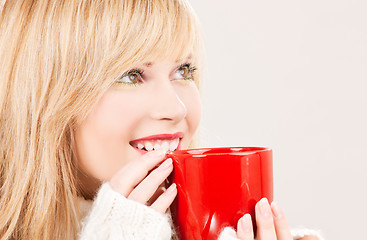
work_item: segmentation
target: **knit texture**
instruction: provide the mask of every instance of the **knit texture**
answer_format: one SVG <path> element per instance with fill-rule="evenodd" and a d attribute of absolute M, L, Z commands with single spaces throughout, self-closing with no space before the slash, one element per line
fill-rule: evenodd
<path fill-rule="evenodd" d="M 110 185 L 108 183 L 104 183 L 98 193 L 97 197 L 94 202 L 90 214 L 82 222 L 82 231 L 79 238 L 81 240 L 107 240 L 128 239 L 141 240 L 148 239 L 153 240 L 157 239 L 162 240 L 167 239 L 171 239 L 171 227 L 168 216 L 160 213 L 144 205 L 128 199 L 111 189 Z"/>
<path fill-rule="evenodd" d="M 299 239 L 305 236 L 317 236 L 319 240 L 324 240 L 323 235 L 322 237 L 321 231 L 313 230 L 314 229 L 309 229 L 302 227 L 300 228 L 296 228 L 291 230 L 291 233 L 292 235 L 295 240 Z"/>
<path fill-rule="evenodd" d="M 218 240 L 238 240 L 236 231 L 232 228 L 231 227 L 228 227 L 224 228 L 219 237 Z"/>
<path fill-rule="evenodd" d="M 82 232 L 80 233 L 79 240 L 143 240 L 147 239 L 152 240 L 168 240 L 172 238 L 171 222 L 168 214 L 164 215 L 147 206 L 128 199 L 112 189 L 108 183 L 104 183 L 100 189 L 94 202 L 81 199 L 79 200 L 80 210 L 83 217 L 82 224 Z M 318 231 L 302 228 L 291 230 L 294 240 L 301 238 L 307 235 L 317 236 L 319 240 L 324 240 Z M 225 227 L 217 240 L 238 240 L 236 232 L 233 228 Z"/>

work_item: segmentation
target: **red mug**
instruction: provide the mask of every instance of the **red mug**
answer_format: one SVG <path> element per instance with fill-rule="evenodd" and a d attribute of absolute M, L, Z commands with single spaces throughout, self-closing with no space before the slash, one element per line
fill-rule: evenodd
<path fill-rule="evenodd" d="M 178 194 L 174 202 L 171 206 L 171 211 L 173 220 L 179 239 L 188 240 L 217 240 L 220 233 L 224 227 L 230 226 L 236 229 L 238 220 L 246 213 L 250 213 L 252 217 L 255 235 L 256 234 L 255 215 L 255 205 L 261 198 L 266 197 L 271 202 L 273 198 L 272 150 L 267 148 L 257 147 L 224 147 L 220 148 L 209 148 L 178 150 L 166 155 L 173 159 L 174 170 L 168 179 L 168 184 L 177 183 Z"/>

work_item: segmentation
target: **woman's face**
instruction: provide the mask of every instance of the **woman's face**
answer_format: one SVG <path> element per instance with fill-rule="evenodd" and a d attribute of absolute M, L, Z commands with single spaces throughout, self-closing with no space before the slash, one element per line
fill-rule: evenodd
<path fill-rule="evenodd" d="M 116 84 L 107 91 L 77 129 L 75 135 L 78 162 L 80 169 L 90 177 L 100 180 L 107 181 L 128 162 L 138 160 L 141 155 L 156 148 L 162 148 L 173 150 L 177 148 L 183 149 L 187 148 L 199 124 L 201 113 L 201 104 L 198 90 L 191 77 L 191 73 L 195 70 L 190 63 L 190 58 L 183 61 L 168 60 L 160 62 L 147 63 L 125 73 Z"/>

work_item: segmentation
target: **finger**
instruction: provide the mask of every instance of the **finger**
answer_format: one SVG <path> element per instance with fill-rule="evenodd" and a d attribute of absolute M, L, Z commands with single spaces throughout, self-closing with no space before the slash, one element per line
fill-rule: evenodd
<path fill-rule="evenodd" d="M 136 161 L 131 162 L 124 167 L 115 174 L 110 180 L 110 184 L 113 189 L 121 194 L 126 197 L 128 196 L 138 183 L 142 181 L 146 176 L 150 170 L 151 170 L 158 164 L 163 160 L 166 154 L 166 151 L 161 149 L 162 150 L 157 150 L 149 152 L 141 156 L 141 158 Z"/>
<path fill-rule="evenodd" d="M 277 238 L 281 240 L 292 240 L 293 238 L 291 234 L 289 226 L 283 213 L 279 206 L 274 202 L 272 202 L 271 207 L 272 212 L 273 214 L 274 222 Z"/>
<path fill-rule="evenodd" d="M 163 194 L 159 196 L 157 200 L 151 205 L 151 209 L 152 208 L 161 213 L 165 213 L 174 200 L 177 194 L 177 189 L 176 184 L 173 183 Z"/>
<path fill-rule="evenodd" d="M 166 190 L 166 188 L 165 188 L 161 186 L 161 188 L 160 186 L 157 190 L 149 200 L 148 199 L 147 205 L 149 206 L 157 200 L 159 196 L 165 192 Z"/>
<path fill-rule="evenodd" d="M 256 204 L 255 209 L 257 228 L 257 238 L 260 240 L 277 240 L 276 235 L 275 228 L 273 220 L 272 213 L 268 200 L 265 198 L 263 198 Z"/>
<path fill-rule="evenodd" d="M 253 240 L 254 238 L 253 228 L 252 223 L 251 216 L 250 214 L 246 214 L 238 221 L 237 226 L 237 237 L 241 240 Z"/>
<path fill-rule="evenodd" d="M 163 181 L 167 178 L 172 171 L 173 170 L 172 159 L 170 158 L 166 160 L 158 167 L 158 168 L 153 171 L 139 184 L 138 184 L 128 197 L 129 199 L 145 204 L 154 194 Z"/>

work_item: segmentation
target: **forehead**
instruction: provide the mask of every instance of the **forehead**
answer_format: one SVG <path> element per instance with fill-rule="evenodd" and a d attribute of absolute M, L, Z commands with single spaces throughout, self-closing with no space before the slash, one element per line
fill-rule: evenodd
<path fill-rule="evenodd" d="M 111 32 L 111 34 L 101 34 L 102 41 L 101 45 L 105 45 L 104 43 L 105 39 L 110 40 L 108 51 L 104 51 L 107 55 L 106 65 L 110 72 L 114 74 L 111 80 L 120 73 L 135 67 L 149 67 L 158 62 L 163 62 L 167 60 L 179 63 L 185 61 L 189 61 L 200 69 L 202 61 L 203 42 L 201 30 L 195 14 L 185 1 L 176 0 L 143 1 L 141 0 L 125 0 L 124 4 L 132 4 L 132 6 L 125 6 L 119 11 L 114 8 L 115 14 L 110 18 L 110 14 L 107 15 L 113 22 L 101 28 Z"/>
<path fill-rule="evenodd" d="M 184 58 L 181 58 L 174 61 L 177 64 L 188 61 L 191 61 L 192 59 L 192 54 L 190 54 L 190 55 Z M 148 68 L 153 66 L 156 62 L 146 62 L 142 64 L 144 67 L 148 67 Z"/>
<path fill-rule="evenodd" d="M 122 9 L 126 12 L 120 19 L 120 23 L 115 25 L 119 40 L 115 44 L 119 46 L 119 51 L 124 58 L 136 62 L 147 64 L 166 59 L 174 59 L 177 61 L 188 58 L 193 52 L 196 56 L 201 38 L 199 35 L 200 28 L 194 13 L 185 1 L 164 0 L 160 1 L 135 1 L 127 1 L 133 5 Z"/>

